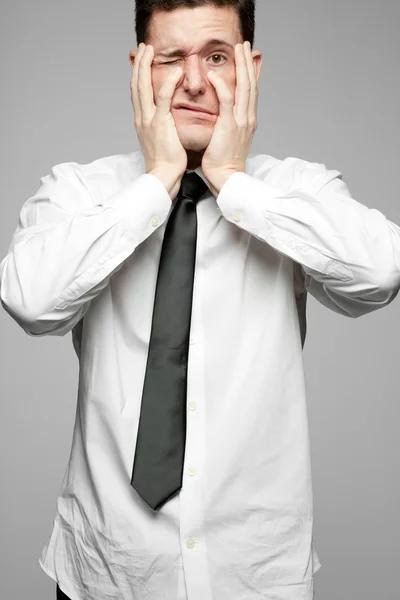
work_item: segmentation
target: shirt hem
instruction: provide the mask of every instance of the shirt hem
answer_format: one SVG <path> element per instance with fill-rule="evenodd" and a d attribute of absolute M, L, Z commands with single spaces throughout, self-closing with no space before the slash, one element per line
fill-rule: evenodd
<path fill-rule="evenodd" d="M 70 600 L 84 600 L 84 598 L 75 595 L 75 594 L 64 588 L 63 584 L 60 584 L 54 571 L 50 569 L 47 565 L 45 565 L 41 558 L 38 561 L 38 562 L 40 566 L 45 573 L 47 575 L 52 579 L 54 580 L 56 584 L 60 587 L 61 591 L 68 596 Z"/>

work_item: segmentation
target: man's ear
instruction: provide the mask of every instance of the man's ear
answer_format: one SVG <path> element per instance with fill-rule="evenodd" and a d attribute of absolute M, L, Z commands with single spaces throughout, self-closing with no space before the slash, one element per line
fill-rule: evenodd
<path fill-rule="evenodd" d="M 130 51 L 129 56 L 129 61 L 131 65 L 131 67 L 133 67 L 135 59 L 138 53 L 138 50 L 134 51 Z"/>
<path fill-rule="evenodd" d="M 254 51 L 252 52 L 254 63 L 255 63 L 256 73 L 257 82 L 258 82 L 260 75 L 262 63 L 263 59 L 262 54 L 260 51 Z"/>

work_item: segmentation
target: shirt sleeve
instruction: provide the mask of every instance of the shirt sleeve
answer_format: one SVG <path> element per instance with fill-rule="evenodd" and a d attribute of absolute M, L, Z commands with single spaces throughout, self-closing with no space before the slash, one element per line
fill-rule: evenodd
<path fill-rule="evenodd" d="M 142 174 L 135 180 L 103 201 L 95 203 L 82 171 L 77 163 L 66 163 L 53 167 L 48 175 L 40 179 L 41 185 L 37 192 L 25 202 L 20 212 L 18 224 L 11 241 L 8 252 L 0 264 L 0 298 L 3 307 L 18 324 L 30 335 L 64 335 L 74 327 L 86 312 L 92 299 L 104 289 L 113 273 L 119 270 L 127 257 L 166 220 L 172 205 L 170 196 L 161 181 L 152 174 Z"/>
<path fill-rule="evenodd" d="M 301 265 L 304 274 L 306 290 L 321 303 L 334 311 L 349 317 L 357 317 L 387 305 L 397 296 L 400 286 L 400 228 L 388 219 L 377 209 L 369 208 L 353 199 L 339 171 L 328 171 L 324 165 L 312 164 L 312 175 L 303 176 L 301 183 L 288 191 L 242 172 L 234 173 L 221 188 L 217 201 L 222 214 L 229 221 L 263 241 Z"/>

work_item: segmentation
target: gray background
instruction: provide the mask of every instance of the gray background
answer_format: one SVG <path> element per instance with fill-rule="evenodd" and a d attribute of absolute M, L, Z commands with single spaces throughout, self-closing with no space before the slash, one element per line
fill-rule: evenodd
<path fill-rule="evenodd" d="M 399 598 L 399 418 L 398 374 L 400 363 L 400 296 L 384 310 L 354 320 L 333 313 L 308 296 L 308 335 L 304 352 L 307 384 L 313 472 L 316 547 L 323 566 L 314 578 L 317 600 L 394 600 Z M 259 0 L 255 48 L 263 53 L 259 103 L 259 126 L 251 150 L 282 158 L 293 156 L 322 163 L 341 172 L 354 198 L 400 225 L 399 164 L 399 106 L 400 6 L 398 0 L 302 0 Z M 73 0 L 66 2 L 44 0 L 3 2 L 0 10 L 1 80 L 1 152 L 2 180 L 0 254 L 4 258 L 23 202 L 39 188 L 39 178 L 60 162 L 76 161 L 84 164 L 102 156 L 138 149 L 130 97 L 129 51 L 135 48 L 133 0 Z M 0 311 L 1 345 L 0 459 L 1 463 L 1 530 L 0 599 L 55 600 L 55 584 L 40 568 L 37 560 L 51 530 L 57 496 L 69 455 L 76 399 L 78 365 L 69 336 L 36 338 L 26 335 L 4 311 Z"/>

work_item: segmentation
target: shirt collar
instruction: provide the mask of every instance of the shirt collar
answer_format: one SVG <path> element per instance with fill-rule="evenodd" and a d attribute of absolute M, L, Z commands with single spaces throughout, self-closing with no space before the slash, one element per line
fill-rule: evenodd
<path fill-rule="evenodd" d="M 188 169 L 187 168 L 185 172 L 189 173 L 194 172 L 199 176 L 202 178 L 202 179 L 206 184 L 209 190 L 211 191 L 210 186 L 210 185 L 204 175 L 202 170 L 201 166 L 198 166 L 195 170 Z"/>

